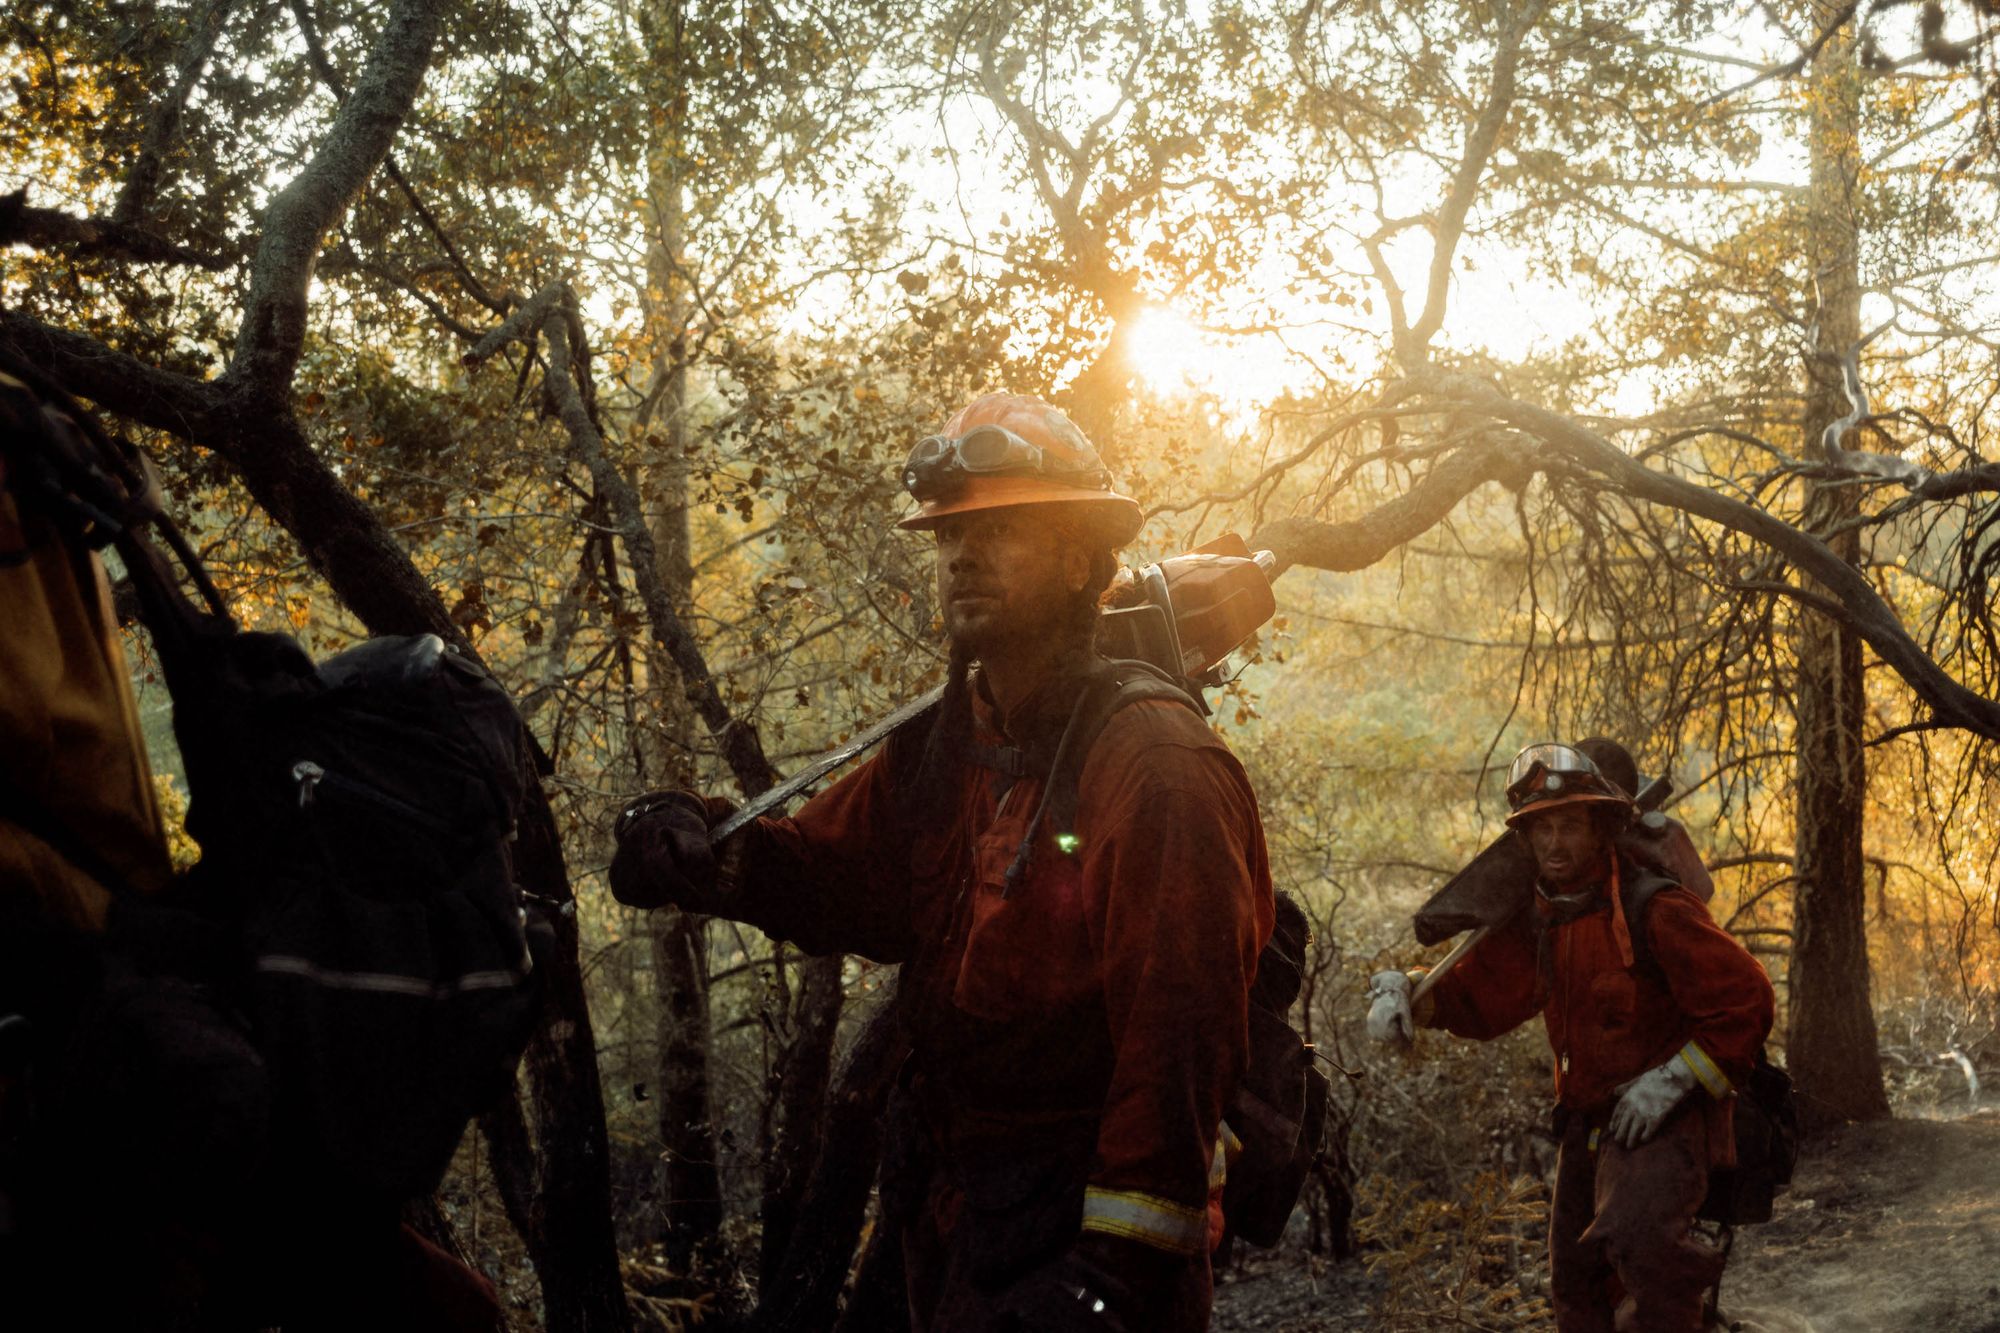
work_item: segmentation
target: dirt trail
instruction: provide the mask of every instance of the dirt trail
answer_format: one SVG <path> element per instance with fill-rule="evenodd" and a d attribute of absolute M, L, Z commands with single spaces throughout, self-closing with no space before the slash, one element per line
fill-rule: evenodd
<path fill-rule="evenodd" d="M 1957 1120 L 1897 1120 L 1850 1127 L 1811 1148 L 1771 1224 L 1742 1231 L 1722 1290 L 1724 1312 L 1745 1315 L 1745 1330 L 1787 1328 L 1779 1312 L 1807 1320 L 1814 1333 L 2000 1333 L 2000 1110 L 1988 1109 Z"/>
<path fill-rule="evenodd" d="M 2000 1107 L 1953 1119 L 1906 1119 L 1848 1128 L 1811 1147 L 1772 1222 L 1740 1232 L 1723 1288 L 1723 1311 L 1739 1333 L 2000 1333 Z M 1324 1333 L 1367 1328 L 1368 1283 L 1356 1261 L 1309 1277 L 1299 1256 L 1262 1256 L 1218 1290 L 1215 1331 L 1271 1330 L 1275 1333 Z"/>

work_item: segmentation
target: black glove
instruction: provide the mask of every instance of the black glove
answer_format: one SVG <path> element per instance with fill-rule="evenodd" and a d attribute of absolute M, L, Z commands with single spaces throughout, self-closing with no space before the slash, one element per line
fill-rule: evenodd
<path fill-rule="evenodd" d="M 618 845 L 609 872 L 611 892 L 618 901 L 632 907 L 651 908 L 669 904 L 682 905 L 713 893 L 717 875 L 716 859 L 709 843 L 710 806 L 695 793 L 684 791 L 653 792 L 636 800 L 621 813 L 613 829 Z"/>
<path fill-rule="evenodd" d="M 1150 1314 L 1159 1309 L 1185 1260 L 1135 1242 L 1088 1232 L 1067 1253 L 1020 1279 L 1002 1298 L 1002 1327 L 1025 1333 L 1144 1333 L 1159 1321 Z"/>

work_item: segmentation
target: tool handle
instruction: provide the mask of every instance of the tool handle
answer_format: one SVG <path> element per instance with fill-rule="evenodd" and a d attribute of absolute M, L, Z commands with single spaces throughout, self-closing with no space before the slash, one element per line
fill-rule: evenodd
<path fill-rule="evenodd" d="M 941 700 L 945 689 L 939 686 L 913 700 L 908 701 L 874 724 L 812 761 L 791 777 L 747 801 L 733 813 L 709 830 L 710 845 L 718 847 L 731 836 L 765 814 L 780 810 L 784 805 L 825 776 L 886 740 L 895 730 Z"/>
<path fill-rule="evenodd" d="M 1492 926 L 1480 926 L 1463 937 L 1439 963 L 1419 980 L 1410 997 L 1412 1010 L 1443 976 L 1458 964 L 1464 956 L 1491 932 Z"/>

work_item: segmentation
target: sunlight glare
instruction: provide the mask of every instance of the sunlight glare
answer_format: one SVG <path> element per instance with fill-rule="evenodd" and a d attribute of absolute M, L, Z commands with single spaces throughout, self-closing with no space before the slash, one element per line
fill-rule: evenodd
<path fill-rule="evenodd" d="M 1147 386 L 1157 394 L 1166 395 L 1191 387 L 1209 387 L 1215 379 L 1219 362 L 1218 351 L 1198 327 L 1181 315 L 1165 306 L 1149 306 L 1135 320 L 1129 334 L 1128 359 Z"/>
<path fill-rule="evenodd" d="M 1151 393 L 1163 399 L 1189 393 L 1209 393 L 1239 412 L 1265 404 L 1304 378 L 1303 370 L 1271 335 L 1232 336 L 1208 332 L 1166 305 L 1150 305 L 1137 316 L 1126 333 L 1126 355 L 1129 363 Z"/>

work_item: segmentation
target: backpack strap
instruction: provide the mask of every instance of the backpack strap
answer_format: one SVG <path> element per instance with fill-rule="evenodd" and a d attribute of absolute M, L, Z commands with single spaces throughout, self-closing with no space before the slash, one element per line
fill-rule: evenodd
<path fill-rule="evenodd" d="M 1657 977 L 1662 975 L 1658 962 L 1651 949 L 1644 915 L 1653 898 L 1661 891 L 1681 887 L 1678 881 L 1627 858 L 1620 864 L 1620 889 L 1621 903 L 1632 942 L 1635 969 Z"/>
<path fill-rule="evenodd" d="M 997 772 L 1011 781 L 1027 776 L 1035 769 L 1027 749 L 1016 746 L 991 746 L 972 741 L 967 748 L 968 757 L 975 765 Z"/>
<path fill-rule="evenodd" d="M 49 375 L 10 356 L 0 357 L 0 475 L 17 498 L 53 521 L 66 539 L 94 550 L 116 544 L 140 598 L 141 618 L 157 638 L 172 636 L 162 619 L 193 619 L 202 616 L 173 587 L 170 565 L 144 532 L 150 527 L 166 542 L 207 606 L 207 616 L 234 628 L 233 618 L 195 550 L 164 511 L 160 479 L 149 458 L 126 438 L 109 434 L 98 420 Z"/>
<path fill-rule="evenodd" d="M 1055 750 L 1043 794 L 1005 878 L 1003 897 L 1009 895 L 1032 858 L 1037 837 L 1045 821 L 1053 822 L 1059 843 L 1073 835 L 1080 799 L 1078 782 L 1088 754 L 1114 715 L 1124 708 L 1144 700 L 1163 699 L 1176 702 L 1200 714 L 1200 706 L 1160 668 L 1136 659 L 1098 659 L 1089 670 Z"/>
<path fill-rule="evenodd" d="M 1049 815 L 1059 833 L 1073 833 L 1078 811 L 1080 774 L 1092 748 L 1110 721 L 1121 709 L 1146 700 L 1165 700 L 1177 703 L 1202 716 L 1201 705 L 1162 669 L 1146 661 L 1134 659 L 1101 659 L 1071 718 L 1057 761 L 1051 767 L 1048 791 Z"/>
<path fill-rule="evenodd" d="M 942 710 L 942 701 L 924 709 L 891 731 L 883 742 L 882 755 L 893 787 L 900 793 L 907 793 L 917 780 L 925 747 Z"/>

